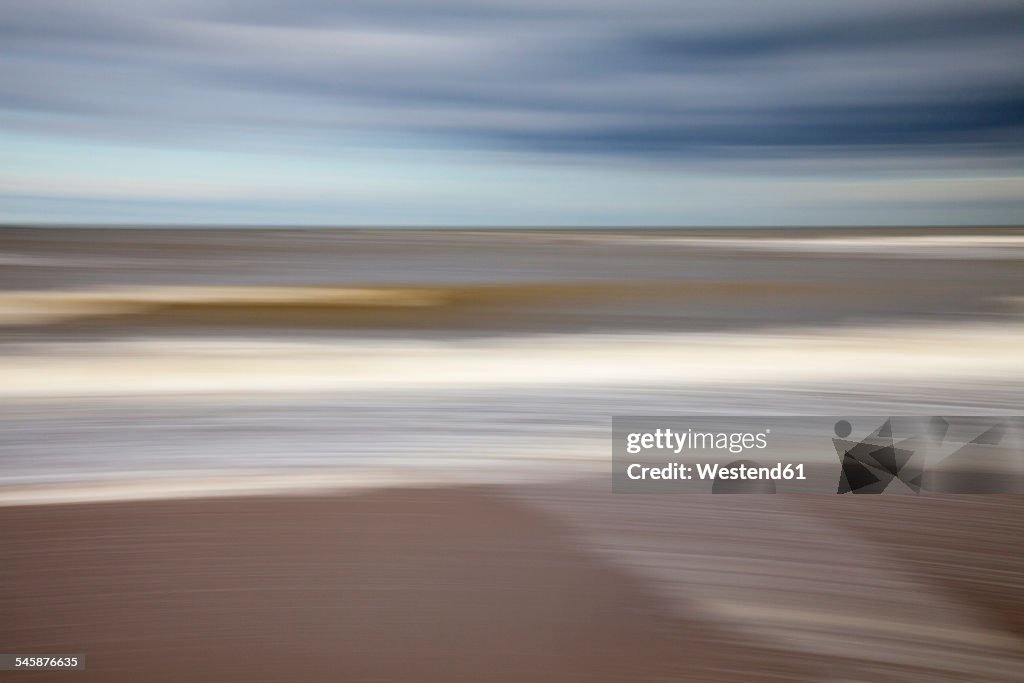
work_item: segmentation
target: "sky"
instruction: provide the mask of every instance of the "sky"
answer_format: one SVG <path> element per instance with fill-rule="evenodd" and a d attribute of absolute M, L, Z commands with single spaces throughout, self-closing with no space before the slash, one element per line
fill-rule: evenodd
<path fill-rule="evenodd" d="M 336 225 L 721 225 L 1018 224 L 1024 210 L 1024 2 L 919 0 L 742 0 L 514 0 L 3 0 L 0 12 L 0 223 Z"/>

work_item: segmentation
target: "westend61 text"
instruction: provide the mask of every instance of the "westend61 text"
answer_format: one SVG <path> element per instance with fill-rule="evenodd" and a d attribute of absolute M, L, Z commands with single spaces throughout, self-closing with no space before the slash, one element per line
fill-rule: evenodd
<path fill-rule="evenodd" d="M 743 464 L 725 466 L 715 463 L 697 463 L 691 466 L 678 463 L 672 463 L 657 467 L 646 466 L 635 462 L 627 467 L 626 474 L 630 480 L 690 480 L 694 479 L 719 481 L 724 480 L 805 480 L 804 464 L 788 464 L 778 463 L 773 466 L 755 466 Z"/>

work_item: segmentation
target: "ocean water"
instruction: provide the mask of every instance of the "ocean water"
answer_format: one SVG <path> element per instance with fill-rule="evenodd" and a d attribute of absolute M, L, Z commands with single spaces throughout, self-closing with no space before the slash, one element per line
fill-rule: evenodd
<path fill-rule="evenodd" d="M 601 231 L 66 229 L 0 230 L 0 501 L 226 490 L 381 484 L 393 481 L 506 481 L 607 471 L 611 416 L 654 414 L 1021 414 L 1024 378 L 1024 231 L 1015 229 L 690 231 L 646 230 Z"/>

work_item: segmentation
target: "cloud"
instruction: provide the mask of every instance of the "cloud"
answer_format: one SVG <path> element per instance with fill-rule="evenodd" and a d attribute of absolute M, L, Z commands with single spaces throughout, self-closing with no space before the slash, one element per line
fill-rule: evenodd
<path fill-rule="evenodd" d="M 566 0 L 560 2 L 460 0 L 422 1 L 118 0 L 7 0 L 0 28 L 0 125 L 8 137 L 103 145 L 165 146 L 333 158 L 343 174 L 353 153 L 475 155 L 481 166 L 607 164 L 627 175 L 650 163 L 686 174 L 710 162 L 752 169 L 760 161 L 818 159 L 818 171 L 840 173 L 850 159 L 913 159 L 913 173 L 949 175 L 949 159 L 961 159 L 962 172 L 987 174 L 1023 157 L 1024 47 L 1016 28 L 1024 23 L 1024 5 L 1016 1 L 969 4 L 947 0 L 865 0 L 838 8 L 809 0 L 777 0 L 760 3 L 719 0 L 614 2 Z M 153 187 L 169 187 L 156 167 L 143 165 L 134 168 L 152 176 Z"/>

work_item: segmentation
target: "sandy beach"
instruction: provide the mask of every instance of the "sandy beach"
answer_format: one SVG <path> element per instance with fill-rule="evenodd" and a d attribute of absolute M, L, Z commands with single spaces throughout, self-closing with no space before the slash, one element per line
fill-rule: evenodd
<path fill-rule="evenodd" d="M 1011 681 L 1024 653 L 1019 613 L 1024 555 L 1004 543 L 1020 525 L 1020 500 L 1000 497 L 929 500 L 926 504 L 875 498 L 855 519 L 862 528 L 838 544 L 860 560 L 849 566 L 837 559 L 835 537 L 849 520 L 831 498 L 656 496 L 613 496 L 594 484 L 556 492 L 547 486 L 394 489 L 351 494 L 175 500 L 7 507 L 0 532 L 5 559 L 0 587 L 0 640 L 8 651 L 80 653 L 87 659 L 85 672 L 4 674 L 16 680 L 139 681 L 667 681 Z M 874 523 L 898 511 L 911 529 L 927 529 L 922 520 L 956 519 L 961 533 L 951 540 L 940 533 L 916 533 L 913 545 L 893 526 L 873 538 Z M 971 529 L 997 529 L 1002 535 L 967 533 Z M 732 609 L 716 599 L 724 593 L 732 596 Z"/>
<path fill-rule="evenodd" d="M 664 610 L 636 580 L 589 557 L 553 519 L 490 491 L 409 489 L 349 496 L 227 499 L 29 507 L 4 510 L 5 579 L 0 600 L 6 607 L 0 639 L 8 649 L 38 652 L 71 650 L 87 654 L 87 672 L 73 674 L 77 680 L 113 681 L 204 680 L 470 681 L 663 680 L 684 676 L 720 680 L 773 680 L 778 673 L 799 680 L 806 674 L 799 664 L 785 664 L 784 653 L 737 643 L 699 618 L 683 620 Z M 52 674 L 20 674 L 26 680 L 59 678 Z M 727 674 L 741 665 L 743 675 Z"/>

